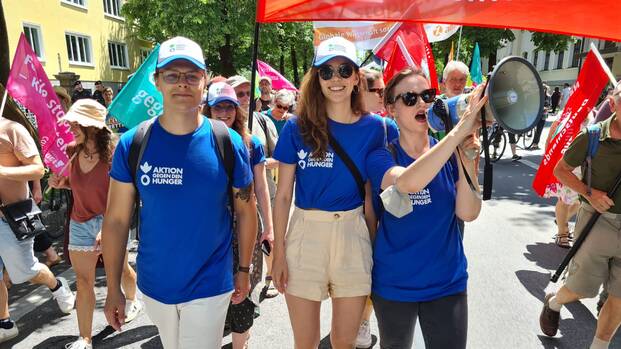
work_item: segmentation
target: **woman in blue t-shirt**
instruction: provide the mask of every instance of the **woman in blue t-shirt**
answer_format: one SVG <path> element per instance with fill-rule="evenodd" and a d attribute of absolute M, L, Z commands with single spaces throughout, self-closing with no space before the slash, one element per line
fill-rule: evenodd
<path fill-rule="evenodd" d="M 322 42 L 318 47 L 312 68 L 306 73 L 301 88 L 301 99 L 297 108 L 298 116 L 290 118 L 284 126 L 274 153 L 274 158 L 280 162 L 278 186 L 274 206 L 275 237 L 272 275 L 276 289 L 285 294 L 297 348 L 316 348 L 320 342 L 319 319 L 321 302 L 331 296 L 333 313 L 330 339 L 333 348 L 352 348 L 355 342 L 366 298 L 370 294 L 372 259 L 370 236 L 365 220 L 363 206 L 370 207 L 370 190 L 361 190 L 367 180 L 365 160 L 371 151 L 384 146 L 384 129 L 380 117 L 366 113 L 362 93 L 367 85 L 357 66 L 355 45 L 343 38 L 337 37 Z M 359 185 L 344 161 L 345 155 L 337 153 L 329 140 L 330 133 L 361 176 Z M 295 207 L 289 220 L 295 181 Z"/>
<path fill-rule="evenodd" d="M 239 106 L 239 102 L 233 88 L 224 82 L 215 82 L 209 88 L 207 104 L 204 108 L 204 114 L 211 118 L 223 121 L 229 127 L 241 135 L 244 143 L 248 149 L 250 157 L 250 164 L 253 170 L 254 190 L 259 208 L 260 219 L 258 233 L 252 257 L 252 269 L 250 277 L 251 285 L 249 297 L 240 304 L 231 304 L 226 317 L 232 332 L 233 349 L 242 349 L 247 347 L 247 343 L 255 314 L 255 309 L 259 304 L 259 298 L 257 293 L 252 291 L 260 281 L 263 267 L 262 260 L 261 244 L 264 239 L 261 223 L 270 232 L 272 225 L 272 215 L 265 166 L 266 159 L 264 149 L 259 139 L 255 136 L 250 134 L 245 125 L 245 115 Z M 237 270 L 238 252 L 237 238 L 233 237 L 233 242 L 235 271 Z"/>
<path fill-rule="evenodd" d="M 380 347 L 385 348 L 411 348 L 415 325 L 419 317 L 426 348 L 465 348 L 467 328 L 467 266 L 457 220 L 473 221 L 480 213 L 481 201 L 478 195 L 477 162 L 463 155 L 463 149 L 478 148 L 477 138 L 472 136 L 480 124 L 477 115 L 486 98 L 479 99 L 481 88 L 471 98 L 469 108 L 452 131 L 440 143 L 428 135 L 427 111 L 436 96 L 422 71 L 406 68 L 392 78 L 385 90 L 384 103 L 389 114 L 394 116 L 400 131 L 399 138 L 390 142 L 388 148 L 372 151 L 367 160 L 367 171 L 375 192 L 385 190 L 392 195 L 405 200 L 382 200 L 387 205 L 381 214 L 378 232 L 374 244 L 372 297 L 380 332 Z M 459 163 L 463 163 L 473 183 L 472 190 L 465 178 L 464 170 Z"/>

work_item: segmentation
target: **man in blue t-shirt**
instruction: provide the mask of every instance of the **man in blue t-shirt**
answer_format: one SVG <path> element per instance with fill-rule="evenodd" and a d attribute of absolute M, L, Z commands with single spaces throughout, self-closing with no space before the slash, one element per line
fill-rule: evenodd
<path fill-rule="evenodd" d="M 228 177 L 222 161 L 219 156 L 211 124 L 200 112 L 202 93 L 206 84 L 205 65 L 201 47 L 189 39 L 177 37 L 163 43 L 160 48 L 154 82 L 163 97 L 163 114 L 154 122 L 135 175 L 135 184 L 128 162 L 129 151 L 136 129 L 130 130 L 123 135 L 116 149 L 112 163 L 108 205 L 102 229 L 103 245 L 108 287 L 108 294 L 104 311 L 111 326 L 119 331 L 124 319 L 124 298 L 120 286 L 120 278 L 136 189 L 140 195 L 140 243 L 137 260 L 138 286 L 144 295 L 145 310 L 157 328 L 164 348 L 204 347 L 209 348 L 220 348 L 226 313 L 230 302 L 239 303 L 245 299 L 249 290 L 250 261 L 256 234 L 256 208 L 252 185 L 252 176 L 247 151 L 238 133 L 229 130 L 234 156 L 234 172 L 231 179 L 234 209 L 237 221 L 239 248 L 239 267 L 234 278 L 232 246 L 232 213 L 229 207 Z"/>

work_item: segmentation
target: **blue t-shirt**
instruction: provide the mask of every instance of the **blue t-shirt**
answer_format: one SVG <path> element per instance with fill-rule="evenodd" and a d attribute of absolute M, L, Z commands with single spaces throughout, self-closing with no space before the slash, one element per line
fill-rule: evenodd
<path fill-rule="evenodd" d="M 253 169 L 256 164 L 262 163 L 266 161 L 264 148 L 260 140 L 257 136 L 253 135 L 251 137 L 250 161 L 251 166 Z"/>
<path fill-rule="evenodd" d="M 409 194 L 414 211 L 399 219 L 385 211 L 381 214 L 378 232 L 374 244 L 372 282 L 372 290 L 384 298 L 396 301 L 412 302 L 429 301 L 462 292 L 466 289 L 468 276 L 466 260 L 455 213 L 456 191 L 456 183 L 459 177 L 456 159 L 452 157 L 426 187 L 418 193 Z M 382 149 L 372 152 L 367 161 L 368 172 L 374 191 L 379 191 L 384 174 L 390 168 L 396 165 L 406 167 L 415 161 L 401 148 L 398 139 L 392 142 L 396 149 L 396 164 L 389 150 Z M 430 136 L 431 147 L 438 142 Z"/>
<path fill-rule="evenodd" d="M 272 115 L 272 110 L 270 109 L 263 113 L 266 115 L 272 120 L 276 128 L 278 135 L 280 135 L 283 128 L 287 121 L 286 119 L 276 120 Z"/>
<path fill-rule="evenodd" d="M 360 195 L 355 179 L 344 163 L 334 152 L 330 146 L 324 159 L 311 157 L 312 148 L 303 142 L 297 123 L 297 116 L 288 120 L 281 133 L 273 155 L 276 160 L 289 164 L 296 164 L 295 206 L 304 209 L 317 209 L 327 211 L 339 211 L 350 210 L 362 205 L 363 199 Z M 367 155 L 373 150 L 384 147 L 384 130 L 382 122 L 379 116 L 369 114 L 361 117 L 357 122 L 350 124 L 344 124 L 328 119 L 328 126 L 336 139 L 355 164 L 362 175 L 365 182 L 367 180 L 366 165 Z"/>
<path fill-rule="evenodd" d="M 140 221 L 140 241 L 137 259 L 138 286 L 144 294 L 165 304 L 178 304 L 201 298 L 210 297 L 231 291 L 233 287 L 233 267 L 231 213 L 228 208 L 227 177 L 224 167 L 218 156 L 211 125 L 205 117 L 201 126 L 192 133 L 185 135 L 172 135 L 162 128 L 158 119 L 153 125 L 150 137 L 137 172 L 137 183 L 142 202 Z M 233 187 L 244 188 L 251 184 L 252 176 L 247 151 L 239 134 L 229 129 L 235 156 Z M 128 162 L 129 150 L 136 127 L 122 136 L 116 149 L 110 174 L 115 180 L 126 183 L 132 183 Z"/>

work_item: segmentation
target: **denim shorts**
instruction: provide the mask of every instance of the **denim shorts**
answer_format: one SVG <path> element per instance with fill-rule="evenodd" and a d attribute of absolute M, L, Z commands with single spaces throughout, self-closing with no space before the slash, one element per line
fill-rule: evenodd
<path fill-rule="evenodd" d="M 70 221 L 69 230 L 69 242 L 68 249 L 72 251 L 92 252 L 96 252 L 95 243 L 97 235 L 101 232 L 103 220 L 103 215 L 98 215 L 85 222 L 80 223 L 73 220 Z"/>
<path fill-rule="evenodd" d="M 2 280 L 2 271 L 5 267 L 13 283 L 18 284 L 23 283 L 35 277 L 43 267 L 34 255 L 33 247 L 34 239 L 30 238 L 22 241 L 17 240 L 9 225 L 2 219 L 0 219 L 0 280 Z"/>

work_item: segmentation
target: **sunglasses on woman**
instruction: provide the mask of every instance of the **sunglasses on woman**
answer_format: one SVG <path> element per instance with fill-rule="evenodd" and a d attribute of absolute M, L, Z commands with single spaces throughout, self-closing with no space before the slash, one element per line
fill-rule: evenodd
<path fill-rule="evenodd" d="M 354 67 L 350 64 L 344 63 L 339 65 L 337 69 L 336 69 L 338 73 L 341 78 L 346 79 L 352 76 L 354 72 Z M 335 69 L 330 65 L 325 65 L 319 66 L 319 75 L 322 79 L 327 81 L 332 79 L 335 73 Z"/>
<path fill-rule="evenodd" d="M 396 102 L 400 97 L 406 106 L 414 106 L 417 102 L 419 97 L 426 103 L 430 103 L 434 101 L 436 96 L 436 88 L 431 88 L 421 91 L 423 92 L 418 93 L 410 91 L 409 92 L 405 92 L 395 96 L 392 101 L 392 103 L 396 103 Z"/>
<path fill-rule="evenodd" d="M 276 104 L 276 108 L 280 109 L 284 111 L 288 111 L 289 110 L 289 106 L 284 106 L 280 104 Z"/>
<path fill-rule="evenodd" d="M 373 93 L 377 93 L 380 98 L 383 98 L 384 92 L 384 88 L 369 88 L 369 92 Z"/>

